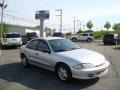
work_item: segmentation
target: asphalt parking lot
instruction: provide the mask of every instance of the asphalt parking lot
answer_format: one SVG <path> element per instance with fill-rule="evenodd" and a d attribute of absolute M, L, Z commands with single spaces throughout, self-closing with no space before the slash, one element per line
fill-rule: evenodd
<path fill-rule="evenodd" d="M 73 79 L 71 82 L 67 83 L 63 83 L 58 80 L 54 73 L 37 67 L 31 65 L 31 66 L 27 68 L 23 68 L 20 63 L 19 53 L 19 49 L 13 48 L 3 49 L 0 58 L 0 90 L 120 90 L 120 45 L 116 46 L 108 45 L 109 46 L 105 46 L 100 42 L 88 43 L 82 42 L 78 42 L 80 43 L 76 43 L 81 46 L 80 47 L 96 51 L 103 54 L 110 63 L 109 72 L 104 76 L 103 77 L 90 80 L 83 80 Z"/>

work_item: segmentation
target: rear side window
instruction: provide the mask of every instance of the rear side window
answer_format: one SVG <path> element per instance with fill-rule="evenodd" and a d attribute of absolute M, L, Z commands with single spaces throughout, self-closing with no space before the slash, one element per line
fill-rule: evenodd
<path fill-rule="evenodd" d="M 8 34 L 7 33 L 6 38 L 20 38 L 20 34 Z"/>
<path fill-rule="evenodd" d="M 26 47 L 30 49 L 36 50 L 37 46 L 39 41 L 37 40 L 32 40 L 32 41 L 28 43 Z"/>
<path fill-rule="evenodd" d="M 95 36 L 92 34 L 90 34 L 90 36 Z"/>

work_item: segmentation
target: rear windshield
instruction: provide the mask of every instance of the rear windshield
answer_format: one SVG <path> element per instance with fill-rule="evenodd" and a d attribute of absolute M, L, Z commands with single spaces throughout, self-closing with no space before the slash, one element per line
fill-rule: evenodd
<path fill-rule="evenodd" d="M 30 37 L 38 37 L 37 33 L 27 33 L 27 36 Z"/>
<path fill-rule="evenodd" d="M 8 34 L 7 33 L 6 38 L 20 38 L 20 34 Z"/>
<path fill-rule="evenodd" d="M 114 35 L 112 34 L 108 34 L 104 36 L 110 38 L 108 37 L 113 38 L 114 38 Z"/>
<path fill-rule="evenodd" d="M 90 34 L 90 36 L 95 36 L 92 34 Z"/>
<path fill-rule="evenodd" d="M 63 36 L 62 33 L 54 33 L 53 36 L 56 37 L 62 37 Z"/>

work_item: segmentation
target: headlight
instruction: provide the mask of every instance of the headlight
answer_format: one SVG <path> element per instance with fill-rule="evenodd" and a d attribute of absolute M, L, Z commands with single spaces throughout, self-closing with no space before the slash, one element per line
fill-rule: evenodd
<path fill-rule="evenodd" d="M 73 68 L 78 69 L 84 69 L 93 68 L 95 66 L 93 65 L 88 63 L 85 63 L 81 64 L 73 66 Z"/>

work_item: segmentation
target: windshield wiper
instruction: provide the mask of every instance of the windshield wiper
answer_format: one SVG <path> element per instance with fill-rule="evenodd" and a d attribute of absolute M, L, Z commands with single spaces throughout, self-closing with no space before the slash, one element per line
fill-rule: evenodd
<path fill-rule="evenodd" d="M 54 52 L 60 52 L 67 51 L 69 50 L 59 49 L 61 50 L 57 50 Z"/>
<path fill-rule="evenodd" d="M 79 49 L 81 48 L 71 48 L 71 50 Z"/>

